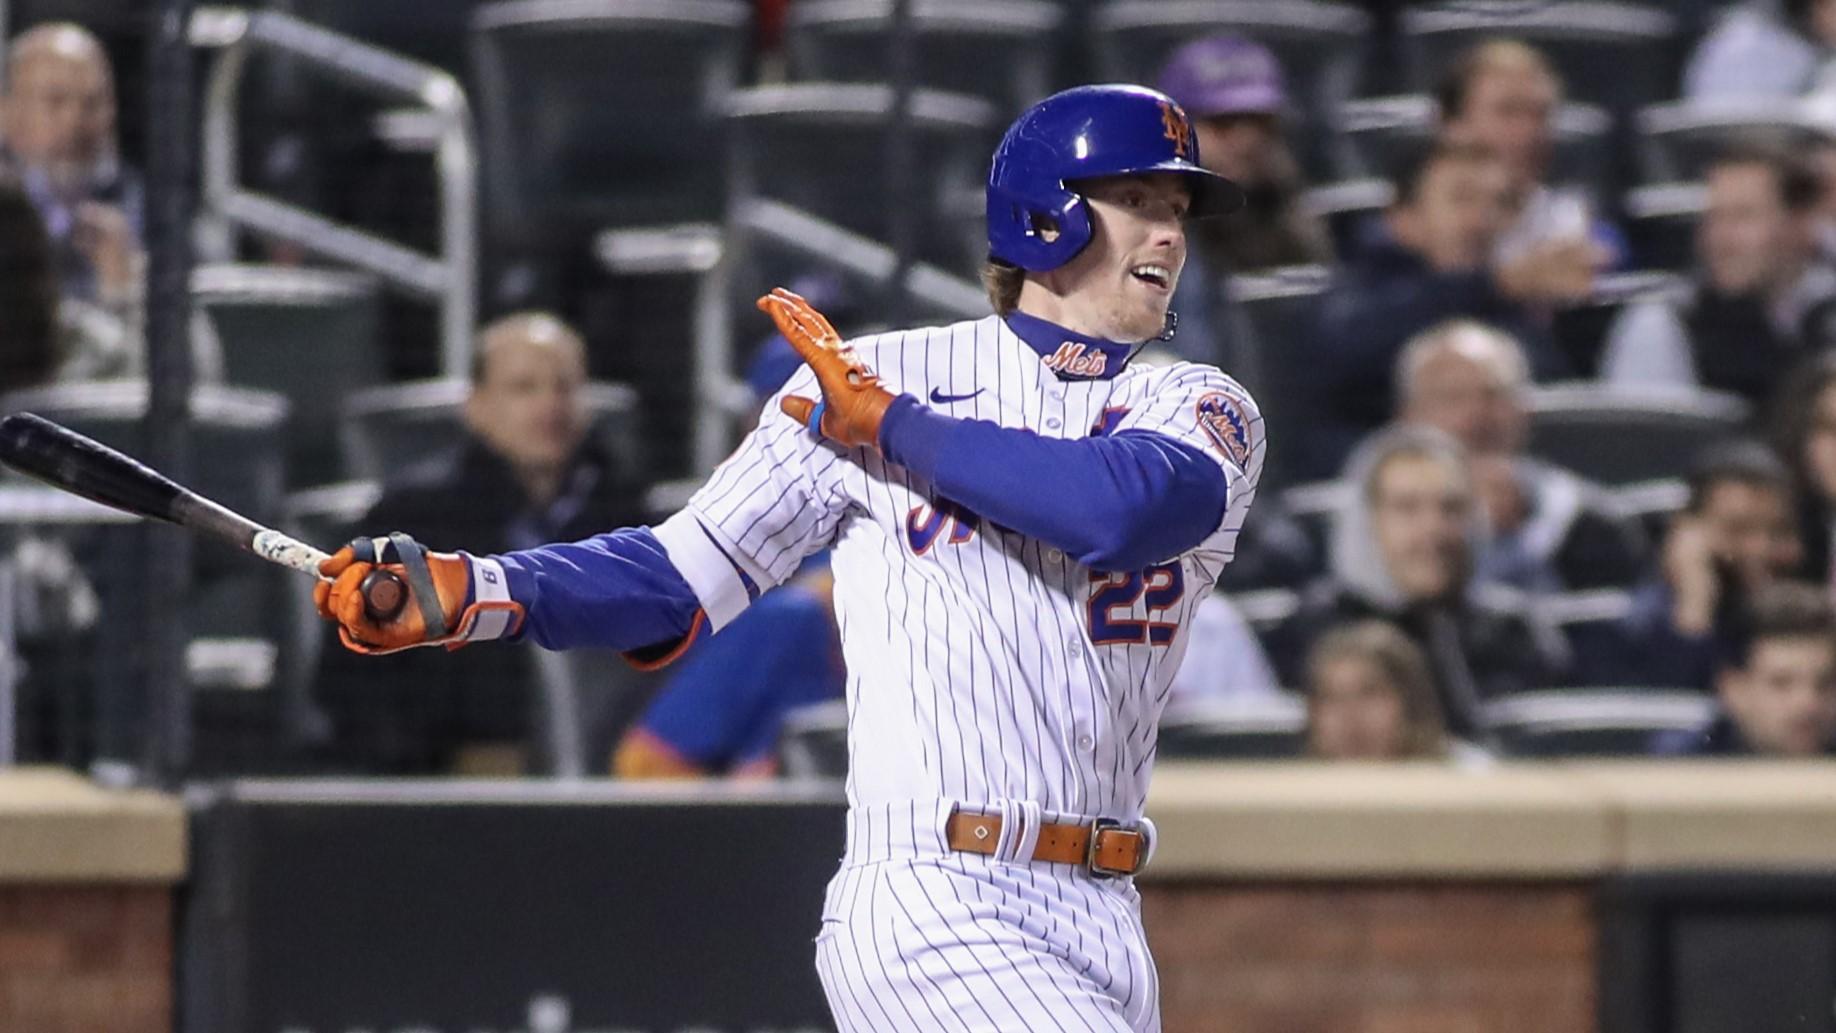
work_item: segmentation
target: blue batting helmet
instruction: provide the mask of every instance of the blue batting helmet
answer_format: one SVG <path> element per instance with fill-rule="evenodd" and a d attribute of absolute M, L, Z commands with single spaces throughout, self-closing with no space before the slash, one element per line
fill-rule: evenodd
<path fill-rule="evenodd" d="M 1192 186 L 1191 216 L 1220 215 L 1240 207 L 1243 194 L 1236 185 L 1200 166 L 1196 137 L 1183 108 L 1161 92 L 1135 85 L 1091 85 L 1065 90 L 1037 103 L 1014 122 L 995 151 L 986 192 L 987 231 L 990 256 L 1037 273 L 1053 269 L 1069 261 L 1092 240 L 1093 227 L 1084 197 L 1071 186 L 1072 180 L 1150 172 L 1182 172 Z M 1041 232 L 1049 224 L 1058 234 L 1048 241 Z"/>

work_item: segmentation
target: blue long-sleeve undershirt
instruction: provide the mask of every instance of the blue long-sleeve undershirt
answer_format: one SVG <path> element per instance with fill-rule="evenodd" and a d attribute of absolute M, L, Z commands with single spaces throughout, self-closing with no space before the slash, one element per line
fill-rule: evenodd
<path fill-rule="evenodd" d="M 1074 441 L 1046 439 L 1031 432 L 938 415 L 904 395 L 887 411 L 880 440 L 888 458 L 931 480 L 945 497 L 1000 525 L 1052 544 L 1093 570 L 1132 571 L 1186 551 L 1205 539 L 1220 523 L 1229 494 L 1223 471 L 1196 448 L 1161 434 L 1139 430 Z M 591 646 L 635 652 L 668 648 L 687 638 L 700 618 L 701 603 L 649 528 L 626 528 L 571 543 L 556 543 L 500 555 L 512 599 L 524 605 L 527 615 L 518 636 L 550 649 Z"/>
<path fill-rule="evenodd" d="M 702 604 L 671 562 L 664 547 L 648 528 L 625 528 L 577 542 L 550 544 L 497 556 L 506 571 L 511 598 L 525 607 L 526 617 L 519 636 L 547 648 L 600 647 L 629 652 L 678 643 L 692 632 Z"/>
<path fill-rule="evenodd" d="M 1139 429 L 1077 440 L 1052 439 L 985 421 L 951 418 L 927 409 L 909 396 L 901 396 L 891 404 L 880 427 L 880 446 L 889 459 L 929 479 L 943 496 L 984 518 L 1060 548 L 1085 566 L 1104 571 L 1133 571 L 1192 549 L 1218 528 L 1228 501 L 1228 483 L 1220 466 L 1196 448 L 1167 435 Z"/>

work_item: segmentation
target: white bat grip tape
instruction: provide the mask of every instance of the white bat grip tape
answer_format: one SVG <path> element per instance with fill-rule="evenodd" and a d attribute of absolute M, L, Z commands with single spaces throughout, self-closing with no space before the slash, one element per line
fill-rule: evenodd
<path fill-rule="evenodd" d="M 318 565 L 328 557 L 326 553 L 276 530 L 269 529 L 256 533 L 251 544 L 252 551 L 267 560 L 298 571 L 318 576 Z"/>

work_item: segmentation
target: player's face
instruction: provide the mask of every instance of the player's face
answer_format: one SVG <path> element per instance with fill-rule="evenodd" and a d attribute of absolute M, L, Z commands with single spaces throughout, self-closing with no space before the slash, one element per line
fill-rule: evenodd
<path fill-rule="evenodd" d="M 1746 669 L 1724 672 L 1719 685 L 1722 699 L 1748 744 L 1761 753 L 1785 756 L 1811 756 L 1821 753 L 1836 735 L 1836 644 L 1828 635 L 1763 639 L 1755 644 Z"/>
<path fill-rule="evenodd" d="M 1704 500 L 1700 515 L 1714 555 L 1731 569 L 1748 588 L 1758 588 L 1790 572 L 1802 559 L 1802 548 L 1786 496 L 1766 486 L 1729 481 L 1711 488 Z"/>
<path fill-rule="evenodd" d="M 1089 180 L 1077 186 L 1087 198 L 1094 230 L 1093 240 L 1071 262 L 1041 278 L 1058 298 L 1062 324 L 1071 329 L 1119 342 L 1141 342 L 1160 335 L 1185 260 L 1186 244 L 1183 220 L 1191 202 L 1190 189 L 1182 177 L 1170 172 Z"/>
<path fill-rule="evenodd" d="M 1374 665 L 1361 657 L 1345 656 L 1323 663 L 1309 697 L 1309 744 L 1314 755 L 1335 760 L 1374 760 L 1397 759 L 1406 753 L 1406 715 L 1400 691 Z"/>
<path fill-rule="evenodd" d="M 13 71 L 4 108 L 7 144 L 21 162 L 45 172 L 59 186 L 81 182 L 112 149 L 115 113 L 112 83 L 106 66 L 93 56 L 51 52 L 34 55 Z"/>
<path fill-rule="evenodd" d="M 1468 555 L 1467 533 L 1474 500 L 1444 460 L 1404 453 L 1386 460 L 1377 471 L 1371 501 L 1374 532 L 1387 571 L 1405 598 L 1412 601 L 1443 599 L 1458 590 L 1466 578 Z"/>
<path fill-rule="evenodd" d="M 567 463 L 584 438 L 587 422 L 581 394 L 587 375 L 581 351 L 570 337 L 558 336 L 553 339 L 528 337 L 502 342 L 488 354 L 485 377 L 474 392 L 467 411 L 473 431 L 514 466 L 550 471 Z"/>

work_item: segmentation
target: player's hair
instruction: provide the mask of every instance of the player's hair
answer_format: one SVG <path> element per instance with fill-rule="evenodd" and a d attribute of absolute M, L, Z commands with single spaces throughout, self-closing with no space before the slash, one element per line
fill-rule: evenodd
<path fill-rule="evenodd" d="M 1412 398 L 1423 367 L 1449 342 L 1462 337 L 1482 343 L 1486 346 L 1485 365 L 1514 391 L 1522 390 L 1530 383 L 1530 369 L 1521 344 L 1510 334 L 1494 326 L 1473 319 L 1457 318 L 1438 323 L 1412 337 L 1406 344 L 1396 366 L 1395 395 L 1399 409 L 1406 407 Z"/>
<path fill-rule="evenodd" d="M 1526 71 L 1542 74 L 1554 83 L 1559 93 L 1564 86 L 1559 74 L 1541 51 L 1526 42 L 1514 38 L 1500 37 L 1485 40 L 1470 47 L 1455 58 L 1436 85 L 1434 95 L 1442 120 L 1453 120 L 1463 113 L 1474 83 L 1483 75 L 1488 73 Z"/>
<path fill-rule="evenodd" d="M 984 262 L 980 272 L 982 283 L 991 304 L 998 315 L 1006 316 L 1016 309 L 1025 279 L 1025 269 L 992 257 Z"/>
<path fill-rule="evenodd" d="M 1450 139 L 1446 137 L 1435 137 L 1404 150 L 1392 168 L 1390 178 L 1394 190 L 1392 206 L 1403 207 L 1414 203 L 1418 198 L 1422 184 L 1435 166 L 1443 162 L 1465 162 L 1478 164 L 1496 160 L 1495 152 L 1491 148 L 1474 141 Z"/>
<path fill-rule="evenodd" d="M 1698 455 L 1687 479 L 1688 487 L 1687 511 L 1693 514 L 1701 512 L 1716 488 L 1732 483 L 1760 490 L 1775 492 L 1789 501 L 1792 497 L 1792 484 L 1789 469 L 1776 453 L 1759 441 L 1748 439 L 1736 440 L 1711 446 Z"/>
<path fill-rule="evenodd" d="M 1721 659 L 1724 667 L 1743 668 L 1749 664 L 1756 648 L 1764 642 L 1781 639 L 1822 638 L 1836 641 L 1836 612 L 1826 591 L 1814 585 L 1802 582 L 1786 581 L 1769 585 L 1756 591 L 1749 600 Z"/>
<path fill-rule="evenodd" d="M 42 384 L 52 379 L 59 361 L 57 326 L 59 295 L 52 244 L 41 217 L 27 194 L 14 181 L 0 174 L 0 390 L 10 390 Z"/>
<path fill-rule="evenodd" d="M 1779 201 L 1786 210 L 1795 213 L 1806 213 L 1820 201 L 1824 188 L 1821 177 L 1808 162 L 1783 147 L 1757 140 L 1744 140 L 1733 143 L 1716 153 L 1704 171 L 1705 178 L 1720 169 L 1736 166 L 1758 165 L 1771 173 Z"/>
<path fill-rule="evenodd" d="M 1390 622 L 1370 619 L 1334 627 L 1321 636 L 1307 654 L 1305 687 L 1310 710 L 1315 703 L 1326 665 L 1343 660 L 1355 660 L 1369 665 L 1394 690 L 1403 705 L 1405 728 L 1403 750 L 1407 757 L 1442 757 L 1449 750 L 1446 722 L 1430 665 L 1421 648 Z M 1315 752 L 1310 733 L 1307 750 Z"/>

